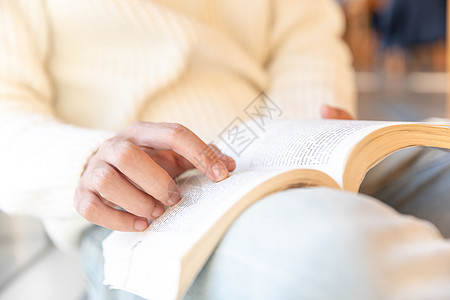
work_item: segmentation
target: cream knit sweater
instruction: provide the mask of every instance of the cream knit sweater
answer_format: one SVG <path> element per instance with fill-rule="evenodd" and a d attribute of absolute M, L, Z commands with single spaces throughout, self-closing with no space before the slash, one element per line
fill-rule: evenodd
<path fill-rule="evenodd" d="M 82 230 L 90 225 L 80 217 L 73 208 L 72 195 L 86 160 L 100 143 L 135 120 L 180 122 L 186 125 L 209 143 L 237 116 L 244 117 L 242 111 L 262 90 L 285 111 L 282 117 L 319 118 L 319 105 L 326 102 L 354 112 L 354 91 L 350 57 L 340 38 L 344 21 L 333 0 L 188 0 L 0 0 L 0 168 L 0 208 L 9 213 L 26 214 L 42 218 L 49 235 L 59 247 L 67 249 L 77 244 Z"/>

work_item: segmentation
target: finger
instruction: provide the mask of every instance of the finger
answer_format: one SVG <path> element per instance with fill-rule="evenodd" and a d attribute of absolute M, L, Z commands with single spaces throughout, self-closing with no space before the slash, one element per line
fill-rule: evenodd
<path fill-rule="evenodd" d="M 208 145 L 224 163 L 228 169 L 230 171 L 231 171 L 235 170 L 236 166 L 236 162 L 235 161 L 232 157 L 227 155 L 223 153 L 222 152 L 216 145 L 212 144 L 208 144 Z"/>
<path fill-rule="evenodd" d="M 169 123 L 150 123 L 138 122 L 129 127 L 124 133 L 127 137 L 140 146 L 151 147 L 161 150 L 172 150 L 179 154 L 185 158 L 213 181 L 221 181 L 229 176 L 229 172 L 227 168 L 220 158 L 197 136 L 191 131 L 182 125 Z"/>
<path fill-rule="evenodd" d="M 152 151 L 151 157 L 160 167 L 167 171 L 169 175 L 173 178 L 179 175 L 185 171 L 194 168 L 193 164 L 186 160 L 181 156 L 175 152 L 170 150 L 164 150 L 162 151 Z"/>
<path fill-rule="evenodd" d="M 144 231 L 148 226 L 148 222 L 146 218 L 136 216 L 128 212 L 117 210 L 107 205 L 100 200 L 98 196 L 87 190 L 81 191 L 78 190 L 75 196 L 74 205 L 76 209 L 80 214 L 82 216 L 90 222 L 112 230 L 125 231 Z"/>
<path fill-rule="evenodd" d="M 97 153 L 101 159 L 118 169 L 124 176 L 138 186 L 145 192 L 166 205 L 172 205 L 178 202 L 180 198 L 179 188 L 168 173 L 163 169 L 147 155 L 144 151 L 134 144 L 125 140 L 118 140 L 112 139 L 104 143 Z"/>
<path fill-rule="evenodd" d="M 141 149 L 146 153 L 160 166 L 167 171 L 169 175 L 173 178 L 190 169 L 195 168 L 193 164 L 183 157 L 177 153 L 171 150 L 158 150 L 151 148 L 140 146 Z M 212 144 L 207 144 L 216 154 L 219 158 L 225 165 L 229 171 L 233 171 L 236 167 L 235 160 L 231 157 L 227 155 L 222 153 L 216 146 Z"/>
<path fill-rule="evenodd" d="M 98 194 L 104 199 L 116 205 L 137 216 L 138 216 L 150 219 L 155 219 L 161 215 L 164 211 L 164 206 L 158 201 L 135 186 L 114 168 L 105 162 L 99 162 L 94 169 L 92 167 L 85 175 L 82 180 L 82 182 L 87 181 L 92 191 Z"/>
<path fill-rule="evenodd" d="M 195 168 L 195 166 L 185 158 L 173 151 L 155 151 L 152 155 L 152 159 L 160 165 L 164 169 L 173 177 L 174 177 L 189 169 Z M 224 164 L 227 167 L 228 171 L 232 171 L 236 168 L 236 164 L 233 158 L 227 155 L 222 153 L 216 146 L 212 144 L 207 145 L 212 149 L 209 151 L 214 151 L 219 158 Z"/>
<path fill-rule="evenodd" d="M 342 109 L 337 108 L 330 106 L 324 103 L 321 107 L 321 112 L 322 118 L 327 119 L 337 119 L 350 120 L 354 119 L 349 113 Z"/>

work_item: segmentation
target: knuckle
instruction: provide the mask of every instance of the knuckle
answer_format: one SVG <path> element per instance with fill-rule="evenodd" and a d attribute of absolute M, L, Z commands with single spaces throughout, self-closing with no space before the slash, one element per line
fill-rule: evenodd
<path fill-rule="evenodd" d="M 100 145 L 97 152 L 101 153 L 113 146 L 115 142 L 116 144 L 117 138 L 118 137 L 113 137 L 106 140 L 102 143 Z"/>
<path fill-rule="evenodd" d="M 100 149 L 102 150 L 111 148 L 116 142 L 117 144 L 118 139 L 115 137 L 113 138 L 111 138 L 107 140 L 100 145 Z"/>
<path fill-rule="evenodd" d="M 204 148 L 199 154 L 202 158 L 203 159 L 207 161 L 215 160 L 217 155 L 216 151 L 212 148 L 212 147 L 208 146 Z"/>
<path fill-rule="evenodd" d="M 92 171 L 92 182 L 95 189 L 100 192 L 103 193 L 108 190 L 113 182 L 117 175 L 115 170 L 113 168 L 104 166 L 106 167 L 99 167 Z"/>
<path fill-rule="evenodd" d="M 94 220 L 98 214 L 98 210 L 99 210 L 97 201 L 92 200 L 84 200 L 76 203 L 75 207 L 79 214 L 88 220 Z"/>
<path fill-rule="evenodd" d="M 123 164 L 125 165 L 130 164 L 135 160 L 136 156 L 136 147 L 131 142 L 125 141 L 117 141 L 112 147 L 112 149 L 116 163 Z"/>
<path fill-rule="evenodd" d="M 208 147 L 217 154 L 217 155 L 222 154 L 221 150 L 214 144 L 210 143 L 209 145 L 208 143 Z"/>
<path fill-rule="evenodd" d="M 190 130 L 184 126 L 180 124 L 176 123 L 173 123 L 169 124 L 169 126 L 170 131 L 169 132 L 169 136 L 171 141 L 175 141 L 181 137 L 182 137 L 189 134 L 190 132 Z"/>

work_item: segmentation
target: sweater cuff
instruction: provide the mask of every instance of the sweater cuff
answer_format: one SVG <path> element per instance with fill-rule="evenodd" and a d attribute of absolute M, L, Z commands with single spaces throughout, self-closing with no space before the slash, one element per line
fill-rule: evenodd
<path fill-rule="evenodd" d="M 7 176 L 1 176 L 5 187 L 0 190 L 1 208 L 7 212 L 34 216 L 42 219 L 47 218 L 73 218 L 78 215 L 73 206 L 73 195 L 79 179 L 87 160 L 103 141 L 114 135 L 112 132 L 93 130 L 62 124 L 51 123 L 29 126 L 26 130 L 16 131 L 9 144 L 4 147 L 0 156 L 0 162 L 8 172 Z"/>

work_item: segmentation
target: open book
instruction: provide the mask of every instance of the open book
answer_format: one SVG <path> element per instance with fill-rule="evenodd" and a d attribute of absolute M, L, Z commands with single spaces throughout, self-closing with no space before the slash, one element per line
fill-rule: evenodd
<path fill-rule="evenodd" d="M 357 192 L 367 171 L 388 155 L 403 148 L 414 146 L 424 146 L 450 148 L 450 126 L 419 123 L 382 122 L 370 121 L 300 121 L 288 120 L 272 122 L 264 127 L 253 127 L 245 125 L 234 133 L 243 133 L 247 130 L 247 135 L 223 140 L 222 151 L 236 158 L 237 168 L 228 179 L 218 183 L 213 183 L 199 172 L 191 171 L 177 179 L 181 189 L 182 198 L 178 204 L 167 209 L 165 213 L 151 224 L 147 231 L 139 233 L 114 232 L 104 241 L 105 275 L 105 284 L 128 291 L 148 299 L 177 299 L 184 295 L 228 228 L 244 209 L 268 194 L 294 187 L 322 185 Z"/>

